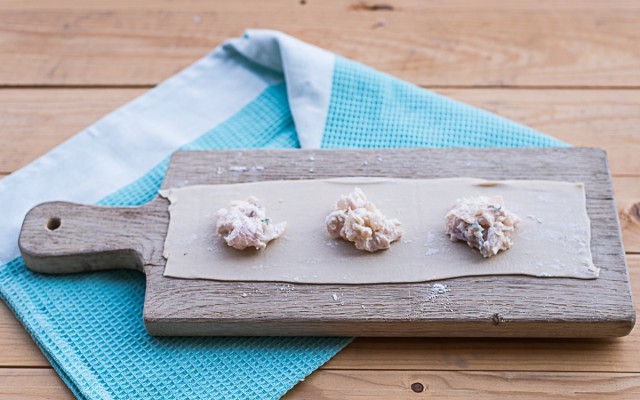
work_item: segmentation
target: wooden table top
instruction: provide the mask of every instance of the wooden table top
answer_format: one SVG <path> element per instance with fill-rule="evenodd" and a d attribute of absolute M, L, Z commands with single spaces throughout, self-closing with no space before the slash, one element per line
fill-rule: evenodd
<path fill-rule="evenodd" d="M 277 29 L 443 94 L 511 118 L 575 145 L 601 147 L 608 151 L 634 293 L 640 293 L 640 57 L 640 1 L 612 0 L 604 2 L 539 0 L 505 1 L 423 1 L 253 0 L 234 2 L 203 0 L 168 1 L 98 0 L 3 0 L 0 6 L 0 177 L 22 167 L 121 104 L 136 97 L 197 59 L 228 38 L 238 36 L 248 27 Z M 640 399 L 640 334 L 636 328 L 628 337 L 609 340 L 357 339 L 318 371 L 295 387 L 286 398 L 366 398 L 370 399 L 431 398 L 515 399 L 568 397 L 622 399 Z M 73 397 L 6 306 L 0 302 L 0 399 L 27 397 L 65 399 Z"/>

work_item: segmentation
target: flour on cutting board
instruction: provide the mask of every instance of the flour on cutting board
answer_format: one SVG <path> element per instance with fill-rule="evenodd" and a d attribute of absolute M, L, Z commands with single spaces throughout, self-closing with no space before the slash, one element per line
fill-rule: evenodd
<path fill-rule="evenodd" d="M 427 300 L 431 301 L 434 300 L 440 296 L 448 293 L 450 290 L 447 285 L 438 283 L 436 283 L 431 286 L 430 293 L 427 297 Z"/>
<path fill-rule="evenodd" d="M 297 283 L 353 284 L 431 281 L 461 276 L 517 274 L 544 277 L 598 278 L 598 270 L 591 261 L 590 240 L 590 223 L 586 213 L 584 187 L 578 183 L 543 181 L 496 181 L 489 184 L 484 180 L 465 178 L 414 180 L 383 178 L 340 178 L 325 180 L 259 182 L 242 184 L 194 186 L 160 191 L 161 195 L 170 199 L 170 221 L 164 252 L 167 262 L 165 276 L 189 279 L 206 279 L 240 281 L 273 281 Z M 450 241 L 444 233 L 445 225 L 444 216 L 456 199 L 464 197 L 502 195 L 512 211 L 523 216 L 531 215 L 536 218 L 524 218 L 513 236 L 514 247 L 496 256 L 486 259 L 463 243 Z M 403 237 L 389 249 L 373 253 L 358 251 L 353 244 L 330 238 L 323 221 L 339 196 L 352 190 L 355 186 L 362 188 L 381 210 L 391 218 L 401 217 L 403 224 Z M 268 209 L 271 219 L 288 222 L 286 234 L 261 251 L 231 249 L 215 236 L 215 219 L 211 213 L 234 199 L 245 198 L 251 195 L 259 197 Z"/>

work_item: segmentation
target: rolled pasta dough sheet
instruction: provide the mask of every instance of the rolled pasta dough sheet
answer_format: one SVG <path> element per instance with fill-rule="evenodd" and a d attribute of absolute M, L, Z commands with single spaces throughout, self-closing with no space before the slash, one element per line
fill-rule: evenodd
<path fill-rule="evenodd" d="M 169 199 L 170 223 L 163 253 L 168 262 L 163 275 L 176 278 L 233 281 L 269 281 L 322 284 L 364 284 L 418 282 L 466 276 L 497 275 L 527 275 L 541 277 L 597 278 L 600 270 L 593 265 L 590 247 L 590 222 L 586 212 L 584 184 L 580 183 L 524 180 L 490 181 L 468 178 L 418 180 L 381 178 L 338 178 L 334 179 L 295 181 L 273 181 L 239 184 L 194 186 L 160 191 L 161 196 Z M 462 242 L 451 242 L 444 232 L 444 216 L 458 197 L 503 195 L 507 208 L 520 216 L 522 221 L 513 236 L 514 247 L 493 257 L 485 258 Z M 359 186 L 386 216 L 402 221 L 403 237 L 388 250 L 371 253 L 357 250 L 352 243 L 328 237 L 324 221 L 340 195 L 350 192 Z M 261 251 L 250 249 L 239 251 L 229 247 L 215 233 L 215 212 L 233 200 L 244 199 L 251 195 L 258 197 L 266 208 L 268 217 L 275 222 L 287 221 L 287 229 L 282 237 L 269 243 L 268 247 Z"/>

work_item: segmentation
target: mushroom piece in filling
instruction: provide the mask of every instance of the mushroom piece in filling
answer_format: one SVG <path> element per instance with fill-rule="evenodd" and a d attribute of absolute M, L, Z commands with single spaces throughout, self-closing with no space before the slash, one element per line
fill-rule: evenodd
<path fill-rule="evenodd" d="M 504 205 L 504 201 L 501 196 L 487 197 L 478 197 L 458 199 L 445 217 L 446 221 L 446 233 L 452 241 L 464 241 L 471 247 L 479 250 L 483 257 L 489 257 L 497 255 L 499 251 L 508 250 L 513 244 L 511 236 L 521 220 L 517 215 L 507 210 Z"/>

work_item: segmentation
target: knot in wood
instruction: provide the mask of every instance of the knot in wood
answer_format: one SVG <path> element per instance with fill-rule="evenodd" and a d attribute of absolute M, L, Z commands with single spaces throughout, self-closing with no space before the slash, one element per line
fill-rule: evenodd
<path fill-rule="evenodd" d="M 635 223 L 640 223 L 640 202 L 637 202 L 632 205 L 629 210 L 628 213 L 629 216 L 631 221 Z"/>
<path fill-rule="evenodd" d="M 393 11 L 396 9 L 393 5 L 385 3 L 381 3 L 369 4 L 363 1 L 352 5 L 351 8 L 352 10 L 361 11 Z"/>
<path fill-rule="evenodd" d="M 423 384 L 419 382 L 414 382 L 416 383 L 411 384 L 411 390 L 416 393 L 420 393 L 424 391 L 424 386 Z"/>

